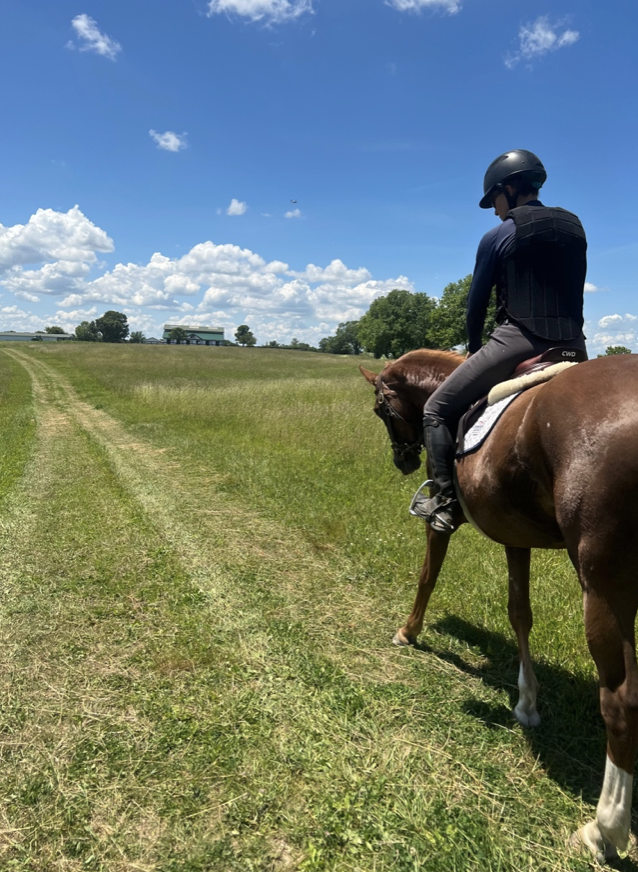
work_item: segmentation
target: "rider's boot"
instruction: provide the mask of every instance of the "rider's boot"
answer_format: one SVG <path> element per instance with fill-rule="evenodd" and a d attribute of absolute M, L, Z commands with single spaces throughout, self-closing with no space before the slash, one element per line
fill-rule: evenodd
<path fill-rule="evenodd" d="M 410 509 L 411 514 L 424 518 L 435 531 L 451 534 L 456 528 L 454 522 L 455 511 L 458 507 L 453 481 L 454 446 L 450 432 L 443 422 L 430 416 L 424 416 L 424 434 L 428 465 L 434 481 L 425 483 L 434 485 L 435 493 L 432 497 L 428 497 L 419 489 L 413 499 Z"/>

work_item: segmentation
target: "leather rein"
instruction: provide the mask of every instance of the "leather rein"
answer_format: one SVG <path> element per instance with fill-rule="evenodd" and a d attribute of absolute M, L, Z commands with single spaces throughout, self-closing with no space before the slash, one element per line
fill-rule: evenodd
<path fill-rule="evenodd" d="M 409 424 L 392 405 L 384 390 L 385 386 L 380 377 L 377 384 L 378 393 L 377 396 L 377 405 L 380 410 L 390 438 L 391 447 L 394 453 L 399 460 L 403 460 L 406 455 L 416 453 L 421 453 L 424 447 L 424 441 L 422 431 L 419 436 L 414 442 L 410 443 L 398 440 L 392 423 L 392 419 L 397 419 L 407 424 Z"/>

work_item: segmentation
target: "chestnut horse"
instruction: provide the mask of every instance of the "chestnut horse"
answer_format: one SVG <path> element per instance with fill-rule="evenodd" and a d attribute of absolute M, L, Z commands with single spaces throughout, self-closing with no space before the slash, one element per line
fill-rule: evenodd
<path fill-rule="evenodd" d="M 491 539 L 505 546 L 509 579 L 508 613 L 520 649 L 519 698 L 513 714 L 523 726 L 536 726 L 541 722 L 536 708 L 537 686 L 528 644 L 533 619 L 528 595 L 531 548 L 566 548 L 582 586 L 587 643 L 599 674 L 601 711 L 607 730 L 607 756 L 604 780 L 594 820 L 582 827 L 571 840 L 589 847 L 601 862 L 626 848 L 629 836 L 633 772 L 638 744 L 638 670 L 635 651 L 634 622 L 638 606 L 638 355 L 617 355 L 584 362 L 563 371 L 552 380 L 525 391 L 509 405 L 482 447 L 456 461 L 456 478 L 465 517 Z M 454 352 L 413 351 L 387 364 L 379 376 L 359 367 L 376 392 L 375 413 L 384 421 L 391 440 L 394 463 L 404 475 L 420 467 L 423 407 L 429 396 L 463 360 Z M 413 645 L 422 629 L 424 614 L 447 551 L 450 535 L 434 531 L 427 525 L 427 548 L 413 611 L 395 637 L 395 644 Z"/>

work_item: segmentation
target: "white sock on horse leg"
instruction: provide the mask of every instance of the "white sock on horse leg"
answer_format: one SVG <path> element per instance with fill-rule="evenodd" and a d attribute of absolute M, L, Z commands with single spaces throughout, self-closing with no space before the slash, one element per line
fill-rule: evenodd
<path fill-rule="evenodd" d="M 597 808 L 596 818 L 604 838 L 612 843 L 620 850 L 625 850 L 629 836 L 631 817 L 631 807 L 633 776 L 618 767 L 607 757 L 603 787 Z"/>
<path fill-rule="evenodd" d="M 537 695 L 536 688 L 527 683 L 522 661 L 519 666 L 519 676 L 518 681 L 519 699 L 514 710 L 514 716 L 522 725 L 530 727 L 538 726 L 540 722 L 540 718 L 536 707 Z"/>

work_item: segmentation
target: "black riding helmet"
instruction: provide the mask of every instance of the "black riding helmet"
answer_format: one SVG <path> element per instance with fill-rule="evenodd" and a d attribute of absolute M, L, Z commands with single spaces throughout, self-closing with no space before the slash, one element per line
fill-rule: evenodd
<path fill-rule="evenodd" d="M 499 156 L 489 165 L 484 178 L 484 195 L 479 204 L 480 208 L 491 208 L 493 195 L 499 191 L 503 191 L 505 184 L 514 183 L 518 181 L 524 181 L 533 188 L 540 189 L 547 178 L 547 174 L 541 161 L 536 155 L 529 151 L 521 149 L 515 149 Z"/>

